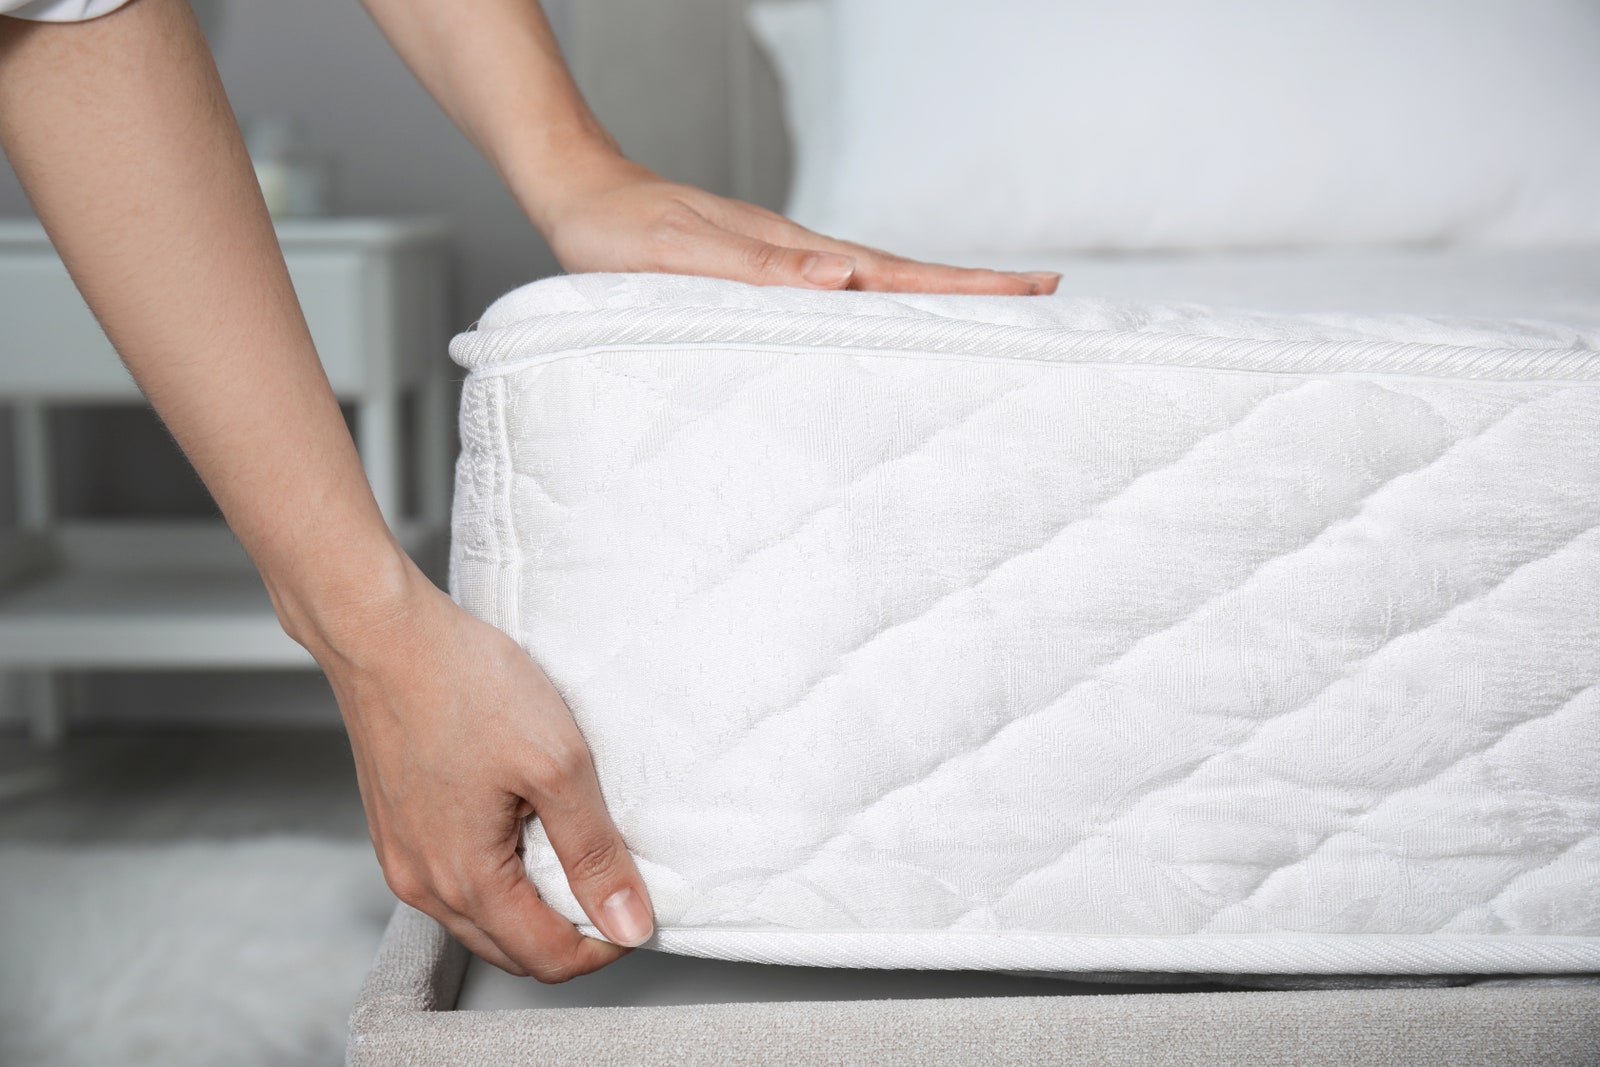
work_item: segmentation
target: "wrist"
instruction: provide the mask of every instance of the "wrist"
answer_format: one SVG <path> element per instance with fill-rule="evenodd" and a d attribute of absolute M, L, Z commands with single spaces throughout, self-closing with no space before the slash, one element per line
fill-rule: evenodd
<path fill-rule="evenodd" d="M 548 241 L 570 207 L 593 195 L 630 182 L 656 177 L 650 170 L 624 157 L 617 143 L 596 121 L 590 120 L 574 126 L 541 130 L 521 140 L 515 153 L 497 164 L 502 177 L 528 218 Z"/>
<path fill-rule="evenodd" d="M 420 598 L 428 593 L 439 595 L 437 588 L 426 578 L 386 529 L 364 546 L 342 541 L 317 558 L 296 560 L 293 564 L 261 572 L 283 629 L 326 669 L 335 662 L 364 660 L 367 650 L 410 613 Z"/>

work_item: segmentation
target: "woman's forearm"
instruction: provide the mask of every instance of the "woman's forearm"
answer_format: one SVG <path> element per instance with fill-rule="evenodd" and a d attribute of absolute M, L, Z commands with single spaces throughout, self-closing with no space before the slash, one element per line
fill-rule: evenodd
<path fill-rule="evenodd" d="M 298 307 L 263 201 L 205 43 L 185 0 L 138 0 L 97 23 L 26 26 L 0 17 L 0 137 L 53 240 L 112 341 L 206 482 L 265 579 L 284 625 L 323 665 L 345 718 L 374 848 L 395 894 L 441 921 L 475 952 L 507 970 L 558 981 L 602 966 L 651 935 L 649 896 L 603 802 L 594 768 L 570 712 L 536 664 L 508 637 L 464 612 L 419 574 L 386 529 Z M 587 938 L 540 899 L 523 871 L 517 846 L 522 819 L 537 811 L 569 872 L 571 889 L 612 943 Z"/>
<path fill-rule="evenodd" d="M 309 647 L 337 639 L 350 613 L 377 609 L 381 593 L 401 580 L 406 565 L 378 512 L 348 431 L 309 336 L 249 161 L 202 35 L 187 5 L 177 0 L 142 0 L 96 22 L 64 27 L 0 19 L 0 139 L 41 220 L 108 336 L 197 469 L 266 580 L 287 630 Z"/>
<path fill-rule="evenodd" d="M 408 66 L 446 112 L 494 166 L 535 225 L 548 236 L 566 191 L 577 192 L 592 186 L 605 173 L 625 164 L 615 143 L 588 108 L 570 74 L 538 0 L 362 0 L 366 7 Z"/>

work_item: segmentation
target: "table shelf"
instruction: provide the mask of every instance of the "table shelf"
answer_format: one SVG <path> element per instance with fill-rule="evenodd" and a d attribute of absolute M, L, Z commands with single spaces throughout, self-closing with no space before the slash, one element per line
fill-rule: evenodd
<path fill-rule="evenodd" d="M 20 539 L 1 554 L 4 581 L 0 586 L 0 670 L 187 669 L 315 669 L 314 660 L 282 631 L 261 580 L 229 530 L 218 521 L 177 522 L 102 521 L 64 524 L 49 533 Z M 443 548 L 441 531 L 408 524 L 398 532 L 403 545 L 437 579 Z"/>
<path fill-rule="evenodd" d="M 261 581 L 227 528 L 217 521 L 65 520 L 55 510 L 46 409 L 57 404 L 144 403 L 37 224 L 30 221 L 4 221 L 0 230 L 0 405 L 10 407 L 20 536 L 0 549 L 0 677 L 41 739 L 61 734 L 60 672 L 92 670 L 315 669 L 312 658 L 282 632 Z M 355 410 L 356 444 L 380 510 L 412 554 L 438 580 L 448 523 L 453 407 L 447 351 L 449 262 L 445 227 L 429 220 L 317 219 L 279 224 L 278 237 L 308 325 L 336 396 Z"/>

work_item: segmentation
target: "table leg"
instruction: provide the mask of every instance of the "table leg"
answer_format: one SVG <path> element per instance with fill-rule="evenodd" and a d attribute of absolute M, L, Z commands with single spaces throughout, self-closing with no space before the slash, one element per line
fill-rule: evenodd
<path fill-rule="evenodd" d="M 51 481 L 51 466 L 46 414 L 43 404 L 33 401 L 21 401 L 13 407 L 13 423 L 18 519 L 21 529 L 28 532 L 42 532 L 50 525 L 54 516 L 54 502 Z"/>
<path fill-rule="evenodd" d="M 452 384 L 442 373 L 420 385 L 419 402 L 421 409 L 421 511 L 425 523 L 442 527 L 449 525 L 453 480 L 453 469 L 457 451 L 453 418 L 455 409 Z"/>
<path fill-rule="evenodd" d="M 40 669 L 14 670 L 0 676 L 5 693 L 16 713 L 5 717 L 19 719 L 25 723 L 30 738 L 42 748 L 56 748 L 64 741 L 66 730 L 66 697 L 64 677 L 56 672 Z"/>
<path fill-rule="evenodd" d="M 384 518 L 392 528 L 404 518 L 400 439 L 402 421 L 398 395 L 391 393 L 363 399 L 356 406 L 357 446 L 373 492 Z"/>

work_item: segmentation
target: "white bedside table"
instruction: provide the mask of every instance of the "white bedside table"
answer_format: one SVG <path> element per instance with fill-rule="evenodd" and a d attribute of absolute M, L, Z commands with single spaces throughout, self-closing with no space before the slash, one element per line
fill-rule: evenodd
<path fill-rule="evenodd" d="M 62 672 L 93 669 L 312 668 L 316 665 L 279 627 L 259 578 L 229 530 L 218 521 L 64 520 L 54 510 L 46 413 L 50 403 L 145 403 L 77 292 L 40 226 L 30 220 L 0 220 L 0 403 L 11 407 L 20 531 L 0 546 L 0 680 L 22 705 L 36 737 L 49 742 L 62 732 Z M 436 575 L 448 526 L 452 408 L 449 388 L 446 229 L 431 221 L 318 219 L 277 224 L 289 270 L 335 394 L 354 409 L 357 444 L 379 505 L 407 549 Z M 402 435 L 407 404 L 415 404 L 416 446 L 407 448 Z M 407 510 L 407 485 L 415 486 L 414 506 Z"/>

